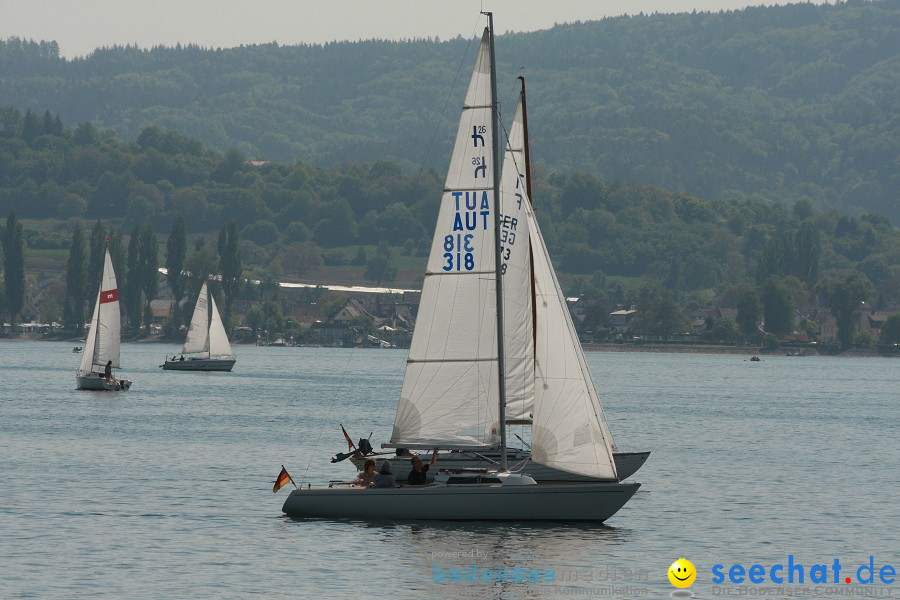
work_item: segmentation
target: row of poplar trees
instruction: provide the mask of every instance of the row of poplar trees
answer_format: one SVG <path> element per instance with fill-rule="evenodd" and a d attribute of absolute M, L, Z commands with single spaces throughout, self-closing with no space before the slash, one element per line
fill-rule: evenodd
<path fill-rule="evenodd" d="M 67 328 L 82 330 L 96 299 L 107 243 L 117 280 L 120 303 L 127 330 L 136 335 L 149 333 L 153 317 L 151 302 L 157 297 L 159 289 L 159 241 L 149 224 L 135 225 L 126 245 L 121 232 L 114 228 L 108 228 L 98 219 L 87 237 L 80 223 L 75 225 L 67 263 L 64 321 Z M 227 327 L 231 321 L 233 301 L 240 289 L 242 278 L 240 243 L 235 222 L 228 222 L 219 232 L 217 254 L 208 247 L 204 237 L 196 239 L 189 256 L 185 221 L 179 213 L 176 218 L 166 244 L 165 261 L 167 272 L 165 276 L 174 299 L 171 321 L 177 329 L 192 313 L 181 305 L 183 300 L 195 297 L 204 281 L 210 281 L 210 293 L 224 295 L 224 319 Z"/>
<path fill-rule="evenodd" d="M 8 216 L 2 238 L 3 268 L 3 292 L 0 296 L 0 316 L 8 315 L 11 323 L 15 323 L 23 308 L 25 297 L 24 248 L 23 228 L 13 209 Z"/>

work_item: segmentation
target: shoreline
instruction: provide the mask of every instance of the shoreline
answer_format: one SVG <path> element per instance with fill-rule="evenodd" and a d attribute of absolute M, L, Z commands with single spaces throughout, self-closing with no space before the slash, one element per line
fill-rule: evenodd
<path fill-rule="evenodd" d="M 800 352 L 789 356 L 800 358 L 805 357 L 880 357 L 889 358 L 900 357 L 900 352 L 892 354 L 881 352 L 876 348 L 852 348 L 839 353 L 819 352 L 817 348 L 809 346 L 788 346 L 766 349 L 750 345 L 724 345 L 705 343 L 689 343 L 679 342 L 661 343 L 587 342 L 582 344 L 584 351 L 589 352 L 669 353 L 674 354 L 713 354 L 775 356 L 786 356 L 788 352 Z M 84 341 L 78 338 L 50 336 L 34 333 L 0 336 L 0 341 L 24 342 L 29 341 L 51 341 L 78 344 Z M 162 339 L 160 335 L 146 338 L 123 340 L 122 344 L 181 344 L 183 340 Z M 232 346 L 258 346 L 254 343 L 232 342 Z M 299 347 L 317 347 L 304 345 Z"/>

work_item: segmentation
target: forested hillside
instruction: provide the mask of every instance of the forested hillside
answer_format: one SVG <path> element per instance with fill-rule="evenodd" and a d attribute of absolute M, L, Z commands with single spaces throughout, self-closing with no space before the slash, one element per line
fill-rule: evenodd
<path fill-rule="evenodd" d="M 584 172 L 607 181 L 637 181 L 710 200 L 776 202 L 788 208 L 801 199 L 824 211 L 835 207 L 853 216 L 877 211 L 900 223 L 900 169 L 900 3 L 855 0 L 834 5 L 800 4 L 715 13 L 635 16 L 558 26 L 539 33 L 500 35 L 496 44 L 501 92 L 509 113 L 514 104 L 515 78 L 523 67 L 528 79 L 533 156 L 546 173 Z M 106 48 L 78 60 L 62 60 L 54 42 L 36 43 L 15 39 L 0 44 L 0 105 L 43 115 L 48 110 L 71 126 L 88 120 L 130 142 L 136 140 L 147 125 L 178 131 L 222 152 L 236 147 L 248 158 L 287 162 L 297 159 L 326 169 L 342 163 L 393 159 L 409 174 L 423 166 L 443 172 L 466 78 L 457 75 L 470 69 L 474 48 L 469 39 L 380 41 L 285 47 L 274 44 L 227 49 L 177 48 Z M 0 129 L 9 133 L 15 122 L 2 121 Z"/>
<path fill-rule="evenodd" d="M 234 151 L 222 154 L 178 133 L 148 127 L 129 145 L 87 123 L 67 130 L 59 117 L 48 112 L 41 116 L 6 108 L 0 114 L 11 127 L 0 133 L 0 215 L 14 210 L 25 225 L 23 236 L 29 252 L 54 253 L 63 260 L 75 222 L 101 219 L 126 234 L 139 225 L 166 236 L 179 214 L 184 217 L 188 234 L 212 236 L 229 222 L 237 223 L 244 263 L 250 274 L 269 279 L 298 278 L 317 267 L 355 264 L 367 267 L 365 278 L 381 284 L 392 280 L 399 259 L 422 273 L 442 188 L 442 179 L 433 171 L 406 174 L 395 161 L 316 167 L 301 162 L 257 164 Z M 711 201 L 642 184 L 606 180 L 586 173 L 537 173 L 534 202 L 557 269 L 576 277 L 570 288 L 595 299 L 635 300 L 639 289 L 657 288 L 676 295 L 682 302 L 710 303 L 720 294 L 730 303 L 729 287 L 764 285 L 773 277 L 793 292 L 796 304 L 814 303 L 816 286 L 824 279 L 852 271 L 865 276 L 868 287 L 859 293 L 881 307 L 900 303 L 900 235 L 883 214 L 865 213 L 857 218 L 834 211 L 821 212 L 802 198 L 788 207 L 767 200 Z"/>

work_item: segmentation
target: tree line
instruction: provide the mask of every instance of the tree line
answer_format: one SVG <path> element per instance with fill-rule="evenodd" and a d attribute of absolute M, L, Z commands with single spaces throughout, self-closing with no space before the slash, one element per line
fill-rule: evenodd
<path fill-rule="evenodd" d="M 29 113 L 0 108 L 0 120 L 9 125 L 0 130 L 0 211 L 17 211 L 25 252 L 70 253 L 69 285 L 73 290 L 62 309 L 68 323 L 84 320 L 84 300 L 96 290 L 85 278 L 93 273 L 102 231 L 84 233 L 81 223 L 101 220 L 108 229 L 117 272 L 127 272 L 134 286 L 122 304 L 130 323 L 146 322 L 154 283 L 135 283 L 155 268 L 156 235 L 172 232 L 176 224 L 202 247 L 192 249 L 200 265 L 177 270 L 222 275 L 222 287 L 236 285 L 233 272 L 223 272 L 219 260 L 228 245 L 254 277 L 269 281 L 302 277 L 312 269 L 355 265 L 362 268 L 359 276 L 380 284 L 394 280 L 400 260 L 420 272 L 430 245 L 442 181 L 432 169 L 407 174 L 399 163 L 389 160 L 318 167 L 305 163 L 254 162 L 235 149 L 222 154 L 176 132 L 147 127 L 132 144 L 88 123 L 59 128 L 58 115 Z M 887 216 L 877 213 L 845 214 L 835 210 L 823 211 L 805 198 L 789 204 L 758 199 L 710 200 L 641 183 L 603 178 L 589 173 L 552 171 L 536 167 L 534 205 L 555 264 L 572 292 L 604 305 L 659 298 L 680 306 L 736 306 L 739 286 L 751 285 L 763 307 L 763 297 L 790 297 L 797 308 L 824 302 L 823 280 L 856 272 L 869 283 L 865 295 L 874 307 L 891 307 L 900 301 L 900 237 Z M 227 227 L 233 232 L 214 248 L 202 241 Z M 658 318 L 659 327 L 678 329 L 678 318 Z M 671 315 L 668 304 L 662 303 L 648 315 Z M 166 249 L 181 236 L 169 233 Z M 84 247 L 72 260 L 71 247 Z M 770 279 L 779 284 L 766 294 Z M 765 321 L 778 323 L 771 313 Z"/>
<path fill-rule="evenodd" d="M 97 220 L 88 235 L 79 221 L 75 224 L 67 259 L 63 326 L 81 332 L 97 297 L 105 254 L 108 249 L 117 279 L 120 303 L 126 331 L 136 336 L 149 335 L 154 316 L 151 303 L 158 295 L 160 278 L 158 260 L 160 249 L 157 237 L 150 225 L 136 225 L 130 233 L 126 247 L 120 230 Z M 171 313 L 166 325 L 170 335 L 189 322 L 191 311 L 185 309 L 182 299 L 196 297 L 203 283 L 209 282 L 210 292 L 224 297 L 224 322 L 231 323 L 233 301 L 243 281 L 243 271 L 236 225 L 231 221 L 219 231 L 217 253 L 208 247 L 205 237 L 199 237 L 188 254 L 185 220 L 178 214 L 167 239 L 165 254 L 166 280 L 174 300 Z"/>

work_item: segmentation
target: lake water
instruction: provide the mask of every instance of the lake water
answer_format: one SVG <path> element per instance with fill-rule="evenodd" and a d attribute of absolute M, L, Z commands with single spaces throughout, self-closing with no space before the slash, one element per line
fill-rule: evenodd
<path fill-rule="evenodd" d="M 237 347 L 238 362 L 232 374 L 165 373 L 157 366 L 180 347 L 151 344 L 123 345 L 121 374 L 135 381 L 131 392 L 115 394 L 75 391 L 74 372 L 80 359 L 67 343 L 0 341 L 0 598 L 382 597 L 421 598 L 669 597 L 675 591 L 665 575 L 671 562 L 684 556 L 697 567 L 694 597 L 781 595 L 816 597 L 854 593 L 900 596 L 900 583 L 879 584 L 877 570 L 886 563 L 900 571 L 900 364 L 897 360 L 767 356 L 757 364 L 735 355 L 594 353 L 588 355 L 619 449 L 652 450 L 648 463 L 632 479 L 644 484 L 636 496 L 605 525 L 483 524 L 426 522 L 380 523 L 289 520 L 280 511 L 289 489 L 273 494 L 270 488 L 283 463 L 296 481 L 319 483 L 352 475 L 349 463 L 330 464 L 331 454 L 345 449 L 338 423 L 343 423 L 354 439 L 372 433 L 376 447 L 389 436 L 402 379 L 406 351 L 390 350 Z M 804 585 L 712 583 L 712 565 L 764 565 L 787 564 L 789 554 L 806 569 Z M 435 582 L 436 573 L 475 564 L 480 569 L 529 569 L 554 574 L 553 582 Z M 840 584 L 809 584 L 810 567 L 841 561 Z M 876 584 L 858 585 L 856 569 L 874 557 Z"/>

